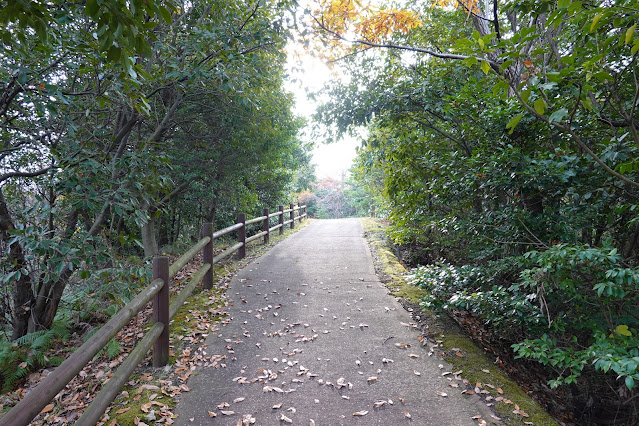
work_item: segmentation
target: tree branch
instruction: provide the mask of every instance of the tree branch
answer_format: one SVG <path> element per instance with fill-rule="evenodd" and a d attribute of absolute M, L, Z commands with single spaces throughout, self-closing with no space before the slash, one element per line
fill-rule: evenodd
<path fill-rule="evenodd" d="M 31 172 L 17 172 L 19 171 L 10 172 L 0 175 L 0 183 L 8 179 L 16 177 L 34 177 L 42 175 L 53 169 L 58 167 L 53 165 Z"/>
<path fill-rule="evenodd" d="M 329 29 L 321 22 L 317 18 L 313 16 L 314 21 L 319 25 L 319 28 L 331 35 L 337 39 L 343 41 L 353 44 L 359 44 L 371 47 L 392 49 L 416 52 L 422 53 L 442 59 L 465 60 L 465 59 L 474 58 L 479 61 L 486 61 L 492 66 L 498 69 L 500 64 L 492 60 L 486 58 L 439 52 L 429 49 L 395 44 L 391 43 L 376 43 L 361 39 L 351 40 L 344 37 L 335 31 Z"/>

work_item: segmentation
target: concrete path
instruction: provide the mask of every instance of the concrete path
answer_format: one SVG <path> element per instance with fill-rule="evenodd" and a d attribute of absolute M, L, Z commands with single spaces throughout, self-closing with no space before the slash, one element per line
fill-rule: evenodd
<path fill-rule="evenodd" d="M 477 425 L 472 416 L 490 419 L 488 408 L 474 395 L 461 395 L 463 384 L 447 374 L 452 368 L 418 342 L 419 331 L 410 325 L 410 315 L 396 302 L 376 276 L 371 255 L 358 219 L 316 221 L 282 242 L 238 273 L 230 285 L 229 295 L 234 304 L 228 311 L 233 320 L 218 333 L 208 336 L 207 356 L 226 356 L 219 362 L 227 367 L 199 369 L 188 382 L 191 391 L 183 394 L 177 409 L 177 425 L 232 425 L 241 424 L 274 425 L 291 424 L 304 425 Z"/>

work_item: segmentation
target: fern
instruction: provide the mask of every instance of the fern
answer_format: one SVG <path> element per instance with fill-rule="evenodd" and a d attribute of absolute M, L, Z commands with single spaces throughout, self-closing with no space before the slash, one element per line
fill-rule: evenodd
<path fill-rule="evenodd" d="M 116 340 L 112 338 L 106 346 L 106 354 L 109 360 L 113 359 L 119 355 L 121 350 L 122 346 L 119 341 Z"/>
<path fill-rule="evenodd" d="M 97 359 L 106 354 L 108 359 L 112 359 L 119 355 L 122 347 L 121 343 L 114 338 L 113 338 L 98 352 L 96 354 L 93 359 Z M 91 338 L 100 328 L 96 327 L 85 335 L 83 339 L 85 342 Z"/>
<path fill-rule="evenodd" d="M 13 390 L 18 383 L 30 373 L 45 365 L 59 365 L 63 359 L 56 357 L 50 359 L 45 355 L 51 347 L 54 341 L 58 339 L 68 339 L 70 326 L 68 318 L 63 318 L 55 322 L 50 329 L 30 333 L 10 343 L 6 338 L 0 339 L 0 385 L 3 393 Z"/>

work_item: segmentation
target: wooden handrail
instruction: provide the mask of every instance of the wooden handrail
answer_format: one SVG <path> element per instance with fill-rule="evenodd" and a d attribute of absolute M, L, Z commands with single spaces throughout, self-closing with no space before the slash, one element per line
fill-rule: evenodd
<path fill-rule="evenodd" d="M 307 217 L 306 206 L 292 206 L 285 210 L 281 204 L 279 210 L 271 214 L 265 208 L 263 216 L 245 220 L 245 215 L 241 214 L 237 223 L 221 230 L 213 232 L 212 224 L 204 224 L 203 231 L 204 236 L 168 267 L 168 260 L 155 257 L 154 262 L 158 270 L 154 271 L 154 275 L 168 278 L 156 278 L 106 323 L 92 336 L 0 419 L 0 426 L 26 426 L 93 358 L 118 332 L 154 298 L 154 317 L 157 321 L 134 348 L 100 392 L 89 405 L 76 424 L 81 425 L 93 425 L 97 423 L 138 365 L 143 360 L 150 348 L 154 346 L 154 367 L 164 366 L 167 362 L 169 322 L 200 282 L 204 282 L 205 288 L 211 288 L 207 285 L 212 283 L 212 265 L 238 251 L 239 258 L 244 257 L 247 244 L 263 236 L 267 243 L 269 232 L 279 229 L 282 234 L 284 226 Z M 204 265 L 193 274 L 189 282 L 170 305 L 162 300 L 167 294 L 158 299 L 158 293 L 168 293 L 170 279 L 190 262 L 202 250 Z M 217 255 L 213 256 L 213 240 L 238 230 L 238 242 Z M 246 225 L 263 221 L 263 231 L 246 238 Z M 279 224 L 269 228 L 269 219 L 279 216 Z M 285 221 L 283 216 L 290 212 L 290 219 Z"/>

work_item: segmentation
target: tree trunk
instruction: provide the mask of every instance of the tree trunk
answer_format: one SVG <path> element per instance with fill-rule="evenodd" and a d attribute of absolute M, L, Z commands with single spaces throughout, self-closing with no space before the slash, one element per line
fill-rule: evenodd
<path fill-rule="evenodd" d="M 27 333 L 29 319 L 31 308 L 33 301 L 33 293 L 31 280 L 28 274 L 21 272 L 20 277 L 11 281 L 12 303 L 12 317 L 13 323 L 12 340 L 19 338 Z M 12 218 L 0 187 L 0 240 L 3 246 L 9 248 L 9 260 L 14 264 L 14 270 L 23 271 L 27 271 L 28 266 L 21 246 L 17 241 L 9 246 L 9 242 L 11 238 L 9 232 L 15 229 Z"/>
<path fill-rule="evenodd" d="M 144 254 L 146 258 L 148 258 L 157 255 L 159 252 L 157 241 L 155 235 L 155 214 L 149 214 L 148 221 L 142 226 L 141 231 L 142 241 L 144 249 Z"/>

